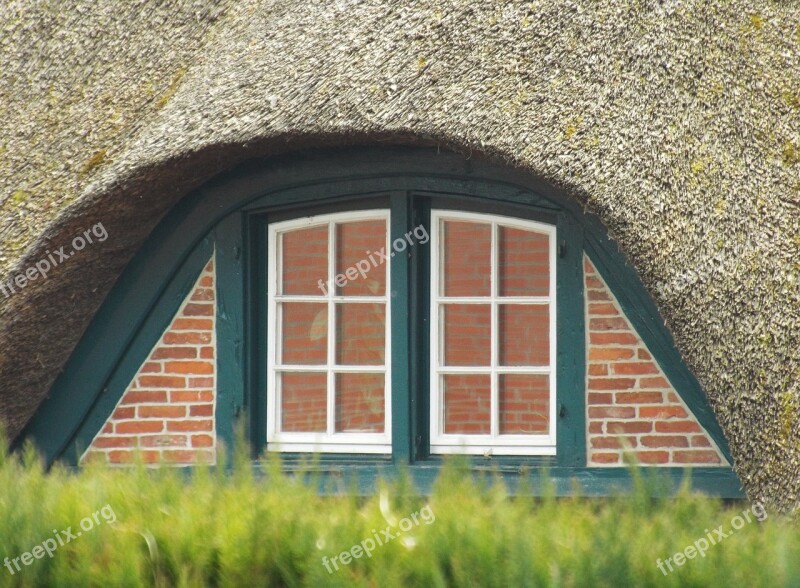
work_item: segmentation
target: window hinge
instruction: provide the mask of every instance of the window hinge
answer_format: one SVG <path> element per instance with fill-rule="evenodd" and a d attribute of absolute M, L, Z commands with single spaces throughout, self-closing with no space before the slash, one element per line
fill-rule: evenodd
<path fill-rule="evenodd" d="M 564 419 L 567 414 L 567 411 L 565 406 L 562 402 L 560 405 L 559 413 L 559 417 Z"/>
<path fill-rule="evenodd" d="M 558 245 L 558 252 L 559 258 L 564 258 L 566 255 L 567 248 L 565 239 L 564 241 L 563 239 Z"/>

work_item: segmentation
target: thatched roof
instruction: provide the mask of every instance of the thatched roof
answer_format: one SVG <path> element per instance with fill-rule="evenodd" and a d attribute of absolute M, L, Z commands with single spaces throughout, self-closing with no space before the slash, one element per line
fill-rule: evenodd
<path fill-rule="evenodd" d="M 435 143 L 507 162 L 563 187 L 601 217 L 650 288 L 684 356 L 706 390 L 730 442 L 737 470 L 752 497 L 793 506 L 800 491 L 800 6 L 796 2 L 675 0 L 577 2 L 558 0 L 523 2 L 328 0 L 175 1 L 160 4 L 60 2 L 12 2 L 0 11 L 0 270 L 11 277 L 99 220 L 110 237 L 0 303 L 0 414 L 14 435 L 34 412 L 116 277 L 163 213 L 190 189 L 242 160 L 318 144 L 369 143 Z"/>

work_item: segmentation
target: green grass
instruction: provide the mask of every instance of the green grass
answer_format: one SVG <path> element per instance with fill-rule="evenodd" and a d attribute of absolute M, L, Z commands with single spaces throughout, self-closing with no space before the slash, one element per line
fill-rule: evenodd
<path fill-rule="evenodd" d="M 800 536 L 793 522 L 771 513 L 764 522 L 753 521 L 709 549 L 703 558 L 696 557 L 666 576 L 655 565 L 721 526 L 730 532 L 732 518 L 751 506 L 747 502 L 725 503 L 683 491 L 675 499 L 651 499 L 647 483 L 641 477 L 634 495 L 607 499 L 510 497 L 502 484 L 491 477 L 473 481 L 458 462 L 445 469 L 430 497 L 415 496 L 405 478 L 383 484 L 376 496 L 319 496 L 312 485 L 282 474 L 278 463 L 265 463 L 263 476 L 255 476 L 248 460 L 240 455 L 231 472 L 199 468 L 188 474 L 172 468 L 150 469 L 140 466 L 124 469 L 89 467 L 76 474 L 57 467 L 44 474 L 35 453 L 29 450 L 22 458 L 0 454 L 0 558 L 15 558 L 70 526 L 75 534 L 83 518 L 101 512 L 92 529 L 31 563 L 12 575 L 0 566 L 0 586 L 501 586 L 770 586 L 796 586 L 800 580 Z M 335 556 L 416 512 L 422 513 L 408 531 L 375 550 L 328 574 L 321 558 Z"/>

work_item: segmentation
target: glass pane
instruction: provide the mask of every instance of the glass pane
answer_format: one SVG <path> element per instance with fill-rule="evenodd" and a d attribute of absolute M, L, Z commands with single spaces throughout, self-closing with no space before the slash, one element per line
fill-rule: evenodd
<path fill-rule="evenodd" d="M 490 375 L 455 375 L 443 375 L 444 385 L 444 433 L 449 434 L 489 434 L 491 430 L 491 404 Z"/>
<path fill-rule="evenodd" d="M 385 294 L 387 268 L 383 255 L 390 255 L 386 250 L 387 229 L 385 219 L 363 221 L 336 224 L 336 248 L 335 281 L 338 295 L 357 296 L 380 296 Z"/>
<path fill-rule="evenodd" d="M 441 284 L 444 296 L 491 296 L 491 225 L 486 223 L 451 221 L 442 221 L 442 266 L 440 266 Z"/>
<path fill-rule="evenodd" d="M 336 374 L 336 432 L 361 432 L 382 433 L 384 429 L 385 418 L 384 385 L 385 378 L 383 374 L 345 373 Z"/>
<path fill-rule="evenodd" d="M 498 260 L 499 296 L 549 296 L 549 236 L 543 233 L 506 227 L 499 227 L 498 232 L 499 249 Z"/>
<path fill-rule="evenodd" d="M 326 373 L 310 372 L 289 372 L 278 374 L 278 378 L 281 401 L 281 430 L 285 432 L 325 432 L 327 428 L 326 416 L 327 412 L 327 377 Z"/>
<path fill-rule="evenodd" d="M 505 366 L 544 366 L 549 365 L 549 307 L 544 304 L 532 305 L 502 304 L 498 306 L 499 348 L 499 364 Z"/>
<path fill-rule="evenodd" d="M 280 362 L 285 365 L 304 364 L 325 365 L 327 361 L 327 338 L 328 326 L 327 303 L 315 303 L 283 302 L 278 305 L 281 322 L 281 333 L 280 346 L 282 350 Z"/>
<path fill-rule="evenodd" d="M 322 225 L 317 227 L 293 230 L 282 234 L 280 256 L 281 284 L 280 293 L 292 295 L 326 295 L 326 282 L 328 278 L 328 225 Z"/>
<path fill-rule="evenodd" d="M 386 336 L 385 315 L 385 304 L 366 303 L 336 304 L 336 364 L 341 365 L 384 365 L 385 359 L 385 340 Z"/>
<path fill-rule="evenodd" d="M 443 330 L 444 354 L 444 366 L 489 366 L 491 359 L 491 306 L 487 304 L 447 304 L 441 306 Z"/>
<path fill-rule="evenodd" d="M 544 375 L 505 374 L 499 376 L 499 422 L 501 434 L 547 434 L 549 430 L 549 377 Z"/>

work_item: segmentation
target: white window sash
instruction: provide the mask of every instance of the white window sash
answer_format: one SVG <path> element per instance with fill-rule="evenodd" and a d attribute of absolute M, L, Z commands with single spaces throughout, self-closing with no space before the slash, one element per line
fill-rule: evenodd
<path fill-rule="evenodd" d="M 314 216 L 270 224 L 268 228 L 268 313 L 267 328 L 268 338 L 267 365 L 268 373 L 267 400 L 267 447 L 269 451 L 290 452 L 351 453 L 391 453 L 391 314 L 390 292 L 391 284 L 390 260 L 388 256 L 380 267 L 386 271 L 385 292 L 383 296 L 372 297 L 335 295 L 335 224 L 371 220 L 384 220 L 386 228 L 386 255 L 390 250 L 390 210 L 376 209 Z M 293 295 L 277 294 L 282 279 L 280 263 L 279 240 L 282 233 L 322 225 L 328 226 L 328 262 L 325 295 Z M 384 364 L 371 366 L 335 365 L 335 306 L 337 302 L 383 304 L 385 308 L 385 335 Z M 279 339 L 277 317 L 278 305 L 285 302 L 307 302 L 326 303 L 328 312 L 327 361 L 325 365 L 282 365 L 279 361 L 282 343 Z M 382 433 L 335 432 L 335 378 L 337 373 L 384 373 L 384 429 Z M 325 373 L 327 378 L 327 432 L 285 432 L 280 430 L 281 416 L 281 401 L 277 380 L 281 372 L 310 372 Z"/>
<path fill-rule="evenodd" d="M 556 227 L 549 224 L 503 216 L 437 209 L 431 211 L 430 352 L 430 432 L 431 454 L 459 453 L 483 455 L 556 455 L 556 362 L 557 358 L 556 327 Z M 491 284 L 490 297 L 444 297 L 440 291 L 440 265 L 442 257 L 441 223 L 449 220 L 491 224 Z M 498 290 L 498 230 L 500 226 L 548 234 L 549 266 L 549 296 L 513 297 L 500 297 Z M 547 304 L 549 311 L 549 366 L 500 366 L 498 356 L 498 308 L 500 304 Z M 491 304 L 491 357 L 489 366 L 474 367 L 464 366 L 444 366 L 441 354 L 443 347 L 443 326 L 441 322 L 441 306 L 459 304 Z M 505 374 L 540 374 L 549 376 L 549 429 L 546 435 L 499 434 L 499 376 Z M 460 373 L 489 374 L 491 385 L 491 417 L 489 434 L 444 434 L 444 375 Z"/>

